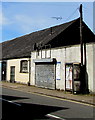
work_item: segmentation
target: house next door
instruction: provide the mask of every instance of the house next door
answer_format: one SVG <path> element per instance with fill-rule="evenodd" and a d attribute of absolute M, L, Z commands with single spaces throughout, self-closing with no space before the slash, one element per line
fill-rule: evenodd
<path fill-rule="evenodd" d="M 10 69 L 10 82 L 13 82 L 14 84 L 15 80 L 15 66 L 11 66 Z"/>

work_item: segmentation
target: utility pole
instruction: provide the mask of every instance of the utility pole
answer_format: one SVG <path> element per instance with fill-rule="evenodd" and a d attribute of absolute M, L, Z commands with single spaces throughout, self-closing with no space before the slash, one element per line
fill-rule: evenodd
<path fill-rule="evenodd" d="M 81 54 L 81 79 L 80 77 L 81 81 L 81 92 L 83 93 L 87 93 L 88 91 L 88 85 L 86 75 L 86 43 L 83 39 L 83 27 L 82 22 L 83 24 L 82 20 L 83 22 L 82 8 L 82 3 L 80 6 L 80 40 Z M 83 48 L 84 46 L 84 50 L 83 52 Z"/>
<path fill-rule="evenodd" d="M 83 19 L 82 14 L 82 3 L 80 6 L 80 37 L 81 51 L 81 66 L 83 66 L 83 64 L 86 68 L 86 43 L 87 42 L 83 41 L 83 37 L 82 32 L 83 34 L 82 30 L 83 28 L 82 23 Z M 83 46 L 84 48 L 84 55 L 83 52 Z M 83 63 L 84 61 L 84 65 Z"/>
<path fill-rule="evenodd" d="M 81 72 L 80 77 L 81 85 L 80 88 L 82 94 L 84 90 L 84 82 L 85 84 L 84 80 L 85 82 L 84 75 L 83 62 L 83 42 L 82 29 L 82 23 L 83 19 L 82 14 L 82 5 L 81 3 L 79 11 L 80 13 L 80 44 L 81 58 L 81 67 L 80 71 L 81 69 L 80 74 Z"/>
<path fill-rule="evenodd" d="M 81 66 L 83 66 L 83 45 L 82 32 L 82 23 L 83 19 L 82 14 L 82 3 L 80 6 L 79 12 L 80 10 L 80 41 L 81 47 L 80 45 L 81 49 Z"/>

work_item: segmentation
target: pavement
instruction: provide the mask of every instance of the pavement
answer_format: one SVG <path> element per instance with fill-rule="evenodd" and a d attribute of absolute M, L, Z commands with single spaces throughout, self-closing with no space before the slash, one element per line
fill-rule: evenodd
<path fill-rule="evenodd" d="M 52 90 L 44 88 L 39 88 L 34 86 L 30 86 L 22 84 L 14 83 L 4 82 L 0 82 L 1 86 L 3 86 L 3 87 L 12 89 L 21 91 L 31 93 L 43 95 L 54 97 L 62 99 L 64 99 L 77 102 L 81 102 L 87 104 L 89 104 L 95 106 L 95 95 L 87 94 L 83 95 L 85 94 L 72 94 L 71 92 L 67 92 L 58 90 Z"/>

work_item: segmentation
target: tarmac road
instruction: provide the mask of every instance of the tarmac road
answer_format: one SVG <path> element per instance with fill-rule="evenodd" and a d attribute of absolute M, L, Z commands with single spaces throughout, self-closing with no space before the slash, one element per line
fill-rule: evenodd
<path fill-rule="evenodd" d="M 19 91 L 6 88 L 2 88 L 2 96 L 0 96 L 0 102 L 2 99 L 2 104 L 3 108 L 2 111 L 2 115 L 3 119 L 2 120 L 36 120 L 40 119 L 47 120 L 47 119 L 54 120 L 73 120 L 83 120 L 81 119 L 90 120 L 94 120 L 93 115 L 93 107 L 88 105 L 76 103 L 68 101 L 61 99 L 51 97 L 43 95 L 28 93 Z"/>

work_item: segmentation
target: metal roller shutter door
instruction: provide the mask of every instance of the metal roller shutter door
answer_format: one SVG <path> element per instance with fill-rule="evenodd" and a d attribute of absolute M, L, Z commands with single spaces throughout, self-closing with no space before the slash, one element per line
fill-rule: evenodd
<path fill-rule="evenodd" d="M 55 65 L 53 64 L 36 64 L 36 86 L 41 87 L 53 89 L 55 89 Z"/>

